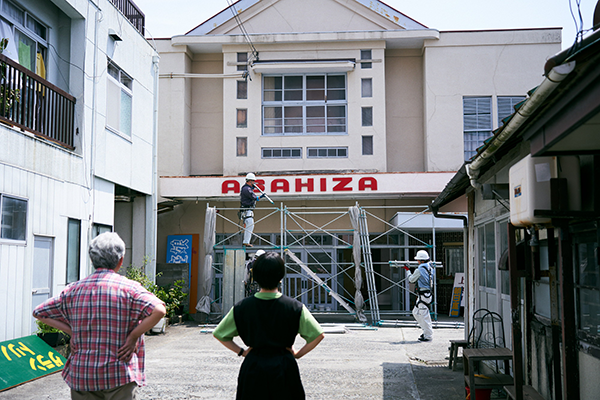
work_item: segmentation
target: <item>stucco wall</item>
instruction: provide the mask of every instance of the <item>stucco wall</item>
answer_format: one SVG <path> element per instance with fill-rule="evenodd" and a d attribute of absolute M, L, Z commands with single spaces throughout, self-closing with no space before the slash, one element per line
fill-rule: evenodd
<path fill-rule="evenodd" d="M 415 50 L 387 50 L 385 54 L 386 84 L 386 125 L 387 133 L 386 138 L 387 168 L 388 172 L 417 172 L 424 171 L 423 108 L 423 72 L 421 51 Z"/>
<path fill-rule="evenodd" d="M 513 96 L 523 96 L 542 81 L 542 67 L 548 57 L 560 51 L 561 38 L 559 29 L 542 30 L 471 32 L 441 32 L 439 41 L 426 41 L 424 57 L 425 151 L 425 170 L 430 171 L 456 170 L 464 163 L 463 128 L 463 105 L 462 100 L 464 96 L 492 96 L 493 113 L 492 118 L 492 129 L 498 128 L 496 103 L 498 95 Z"/>
<path fill-rule="evenodd" d="M 228 89 L 227 94 L 227 104 L 234 104 L 236 95 L 236 79 L 208 78 L 188 79 L 192 89 L 190 109 L 191 113 L 190 158 L 190 171 L 192 175 L 223 174 L 223 132 L 224 86 Z M 197 74 L 213 74 L 218 75 L 223 73 L 223 53 L 202 53 L 194 55 L 191 72 Z M 235 154 L 235 146 L 225 151 Z"/>
<path fill-rule="evenodd" d="M 192 85 L 189 79 L 181 77 L 169 77 L 169 73 L 187 73 L 191 71 L 191 55 L 187 53 L 185 48 L 170 46 L 170 40 L 159 40 L 155 42 L 160 53 L 160 71 L 159 88 L 158 145 L 158 176 L 175 176 L 190 175 L 191 171 L 190 153 L 191 141 L 190 135 L 191 127 L 191 91 Z"/>

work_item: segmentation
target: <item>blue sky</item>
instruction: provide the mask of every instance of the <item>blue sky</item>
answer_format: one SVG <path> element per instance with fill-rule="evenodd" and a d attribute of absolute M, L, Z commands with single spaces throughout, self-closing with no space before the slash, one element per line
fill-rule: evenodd
<path fill-rule="evenodd" d="M 583 29 L 589 29 L 592 25 L 593 12 L 598 0 L 429 0 L 387 0 L 385 3 L 408 16 L 431 28 L 441 30 L 469 30 L 562 27 L 563 40 L 562 48 L 570 47 L 575 40 L 576 26 L 570 10 L 570 4 L 577 17 L 577 2 L 583 18 Z M 133 0 L 146 15 L 146 36 L 161 38 L 184 34 L 202 22 L 228 6 L 228 0 Z"/>

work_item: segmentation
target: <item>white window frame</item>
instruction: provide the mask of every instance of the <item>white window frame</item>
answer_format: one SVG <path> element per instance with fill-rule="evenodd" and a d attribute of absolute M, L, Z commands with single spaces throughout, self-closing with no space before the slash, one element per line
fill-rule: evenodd
<path fill-rule="evenodd" d="M 118 65 L 108 58 L 107 61 L 107 99 L 106 122 L 106 128 L 131 141 L 133 130 L 133 78 L 121 69 Z M 117 101 L 113 98 L 110 98 L 109 89 L 111 84 L 115 85 L 120 91 L 120 95 L 118 99 L 118 122 L 119 126 L 117 127 L 111 125 L 109 116 L 110 108 L 107 103 Z M 122 125 L 123 121 L 122 117 L 123 107 L 122 101 L 123 95 L 127 96 L 130 100 L 129 119 L 130 125 L 127 130 L 123 130 L 124 127 Z M 117 77 L 113 76 L 109 71 L 112 66 L 117 73 Z M 126 84 L 129 82 L 131 87 Z"/>
<path fill-rule="evenodd" d="M 347 75 L 343 73 L 321 73 L 319 74 L 289 74 L 263 75 L 262 102 L 262 135 L 269 136 L 336 135 L 348 135 L 348 88 Z M 324 77 L 324 86 L 325 96 L 324 100 L 307 100 L 307 81 L 307 77 Z M 286 89 L 285 82 L 287 77 L 302 77 L 302 88 L 289 91 L 303 92 L 300 100 L 285 100 Z M 325 128 L 325 132 L 309 132 L 310 129 L 321 125 L 309 123 L 311 118 L 307 116 L 307 108 L 323 107 L 324 113 L 322 124 Z M 327 79 L 335 76 L 344 78 L 344 88 L 328 88 Z M 265 79 L 281 78 L 281 89 L 265 89 Z M 329 100 L 326 95 L 328 90 L 331 90 L 344 93 L 344 100 Z M 286 117 L 286 109 L 301 108 L 303 115 L 296 117 Z M 265 100 L 265 92 L 281 92 L 281 100 Z M 271 118 L 266 117 L 266 109 L 275 109 L 279 108 L 281 115 Z M 343 108 L 343 116 L 331 116 L 332 107 L 339 111 Z M 294 132 L 293 127 L 300 127 L 300 123 L 302 132 Z M 294 120 L 295 124 L 285 121 Z M 319 116 L 312 119 L 318 120 Z M 340 130 L 335 130 L 337 126 Z M 276 124 L 279 120 L 280 124 Z"/>
<path fill-rule="evenodd" d="M 464 157 L 467 161 L 477 154 L 477 148 L 484 144 L 484 141 L 492 135 L 492 96 L 465 96 L 463 99 L 463 111 Z M 489 104 L 489 108 L 485 107 L 484 101 Z"/>
<path fill-rule="evenodd" d="M 46 71 L 46 78 L 48 75 L 48 70 L 49 66 L 47 60 L 48 54 L 50 29 L 47 25 L 43 23 L 37 18 L 30 13 L 19 4 L 15 2 L 6 0 L 0 0 L 0 15 L 2 15 L 1 19 L 9 25 L 12 29 L 12 38 L 17 49 L 17 58 L 18 56 L 18 43 L 16 37 L 16 32 L 26 37 L 35 43 L 35 55 L 40 51 L 44 63 L 44 67 Z M 4 11 L 5 3 L 9 3 L 22 12 L 23 16 L 23 24 Z M 46 38 L 41 37 L 34 31 L 28 27 L 28 20 L 32 20 L 42 26 L 46 32 Z M 31 71 L 36 73 L 36 58 L 31 60 L 32 66 Z"/>
<path fill-rule="evenodd" d="M 515 112 L 514 106 L 527 98 L 524 96 L 498 96 L 496 101 L 497 107 L 498 123 L 498 127 L 502 126 L 502 120 L 507 117 L 511 115 Z M 501 102 L 508 102 L 508 104 L 501 104 Z"/>
<path fill-rule="evenodd" d="M 17 196 L 2 194 L 0 192 L 0 242 L 8 242 L 12 244 L 26 244 L 28 232 L 27 230 L 29 213 L 29 203 L 28 199 Z M 15 200 L 24 201 L 26 209 L 25 214 L 24 239 L 20 239 L 6 238 L 2 236 L 2 231 L 5 214 L 4 209 L 4 202 L 6 198 L 14 199 Z"/>

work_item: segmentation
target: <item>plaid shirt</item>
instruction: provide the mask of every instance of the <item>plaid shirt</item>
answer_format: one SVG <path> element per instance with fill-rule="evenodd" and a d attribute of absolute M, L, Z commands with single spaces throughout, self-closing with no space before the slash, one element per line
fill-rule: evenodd
<path fill-rule="evenodd" d="M 127 335 L 162 302 L 138 283 L 122 276 L 112 270 L 99 268 L 91 275 L 66 287 L 59 296 L 50 299 L 35 308 L 34 317 L 57 319 L 70 325 L 72 330 L 71 345 L 71 354 L 62 373 L 64 379 L 70 388 L 79 391 L 95 391 L 118 387 L 134 381 L 141 386 L 145 384 L 144 361 L 144 334 L 139 338 L 137 351 L 133 355 L 129 363 L 119 361 L 117 355 L 118 349 L 125 343 Z"/>

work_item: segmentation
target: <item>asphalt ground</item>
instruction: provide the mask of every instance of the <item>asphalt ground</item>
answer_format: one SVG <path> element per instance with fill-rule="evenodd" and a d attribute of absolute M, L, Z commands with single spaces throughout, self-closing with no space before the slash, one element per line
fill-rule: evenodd
<path fill-rule="evenodd" d="M 417 339 L 422 332 L 416 325 L 407 327 L 361 327 L 357 325 L 347 325 L 352 329 L 340 329 L 344 325 L 336 325 L 332 330 L 343 331 L 347 333 L 326 333 L 325 338 L 317 348 L 298 361 L 307 399 L 428 399 L 461 400 L 465 399 L 463 372 L 448 369 L 449 340 L 464 338 L 463 328 L 434 328 L 434 341 L 421 343 Z M 194 322 L 187 323 L 169 326 L 165 334 L 146 336 L 146 364 L 147 386 L 139 389 L 140 399 L 174 400 L 179 399 L 235 399 L 237 374 L 242 360 L 212 337 L 210 328 Z M 70 391 L 58 373 L 16 387 L 0 393 L 0 399 L 26 400 L 31 399 L 70 399 Z M 300 347 L 305 343 L 299 336 L 294 347 Z"/>

